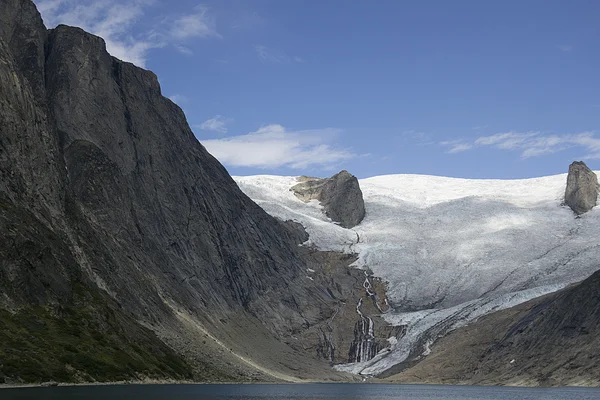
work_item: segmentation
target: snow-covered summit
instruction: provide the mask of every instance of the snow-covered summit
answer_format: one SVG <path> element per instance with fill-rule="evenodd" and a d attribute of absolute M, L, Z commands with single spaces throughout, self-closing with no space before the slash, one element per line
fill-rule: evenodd
<path fill-rule="evenodd" d="M 307 204 L 297 199 L 289 189 L 297 182 L 295 177 L 265 176 L 234 177 L 241 189 L 269 213 L 284 220 L 291 219 L 303 224 L 310 236 L 308 244 L 324 250 L 352 252 L 360 255 L 355 267 L 367 268 L 388 282 L 388 297 L 396 312 L 385 317 L 392 323 L 401 321 L 405 312 L 429 310 L 425 315 L 434 315 L 436 310 L 453 309 L 480 299 L 502 298 L 515 293 L 530 293 L 517 298 L 521 301 L 583 279 L 600 267 L 600 211 L 596 208 L 578 218 L 563 204 L 567 174 L 539 178 L 516 180 L 478 180 L 419 175 L 388 175 L 359 180 L 365 203 L 366 215 L 362 223 L 352 229 L 345 229 L 329 221 L 315 200 Z"/>

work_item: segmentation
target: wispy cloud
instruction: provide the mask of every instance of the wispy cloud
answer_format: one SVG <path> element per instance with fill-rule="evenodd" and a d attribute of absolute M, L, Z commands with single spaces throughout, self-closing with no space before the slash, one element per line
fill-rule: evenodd
<path fill-rule="evenodd" d="M 563 45 L 559 45 L 558 48 L 560 51 L 567 52 L 571 52 L 573 50 L 573 46 L 572 45 L 562 44 Z"/>
<path fill-rule="evenodd" d="M 448 153 L 456 153 L 473 149 L 485 147 L 508 151 L 519 151 L 522 159 L 556 153 L 571 148 L 580 148 L 584 153 L 581 158 L 588 159 L 600 158 L 600 138 L 596 137 L 594 132 L 584 132 L 572 134 L 544 134 L 540 132 L 512 132 L 497 133 L 493 135 L 480 137 L 471 142 L 461 140 L 440 142 L 440 145 L 448 147 Z"/>
<path fill-rule="evenodd" d="M 305 60 L 297 56 L 291 57 L 285 54 L 271 49 L 265 46 L 261 45 L 256 45 L 255 48 L 256 53 L 260 61 L 264 63 L 280 64 L 297 63 L 304 63 Z"/>
<path fill-rule="evenodd" d="M 217 33 L 215 18 L 210 14 L 209 10 L 206 6 L 200 5 L 195 7 L 194 13 L 176 18 L 171 28 L 170 33 L 171 37 L 181 40 L 198 37 L 200 38 L 211 37 L 216 37 L 221 38 L 221 35 Z"/>
<path fill-rule="evenodd" d="M 143 66 L 145 63 L 147 51 L 155 47 L 162 47 L 162 43 L 150 40 L 149 36 L 141 37 L 133 37 L 128 31 L 129 27 L 137 21 L 144 13 L 144 9 L 149 3 L 142 1 L 126 1 L 120 2 L 108 0 L 99 2 L 67 0 L 42 0 L 37 2 L 37 6 L 48 28 L 61 24 L 79 26 L 85 30 L 104 38 L 109 52 L 116 57 Z"/>
<path fill-rule="evenodd" d="M 517 133 L 515 132 L 509 132 L 505 133 L 500 133 L 493 135 L 480 137 L 475 140 L 474 144 L 480 146 L 493 146 L 504 150 L 516 149 L 532 144 L 532 138 L 540 134 L 537 132 Z"/>
<path fill-rule="evenodd" d="M 212 131 L 220 133 L 227 133 L 228 129 L 227 129 L 226 125 L 233 120 L 229 118 L 224 118 L 220 115 L 216 115 L 216 116 L 205 121 L 201 124 L 197 126 L 201 129 L 207 131 Z"/>
<path fill-rule="evenodd" d="M 460 143 L 453 145 L 448 151 L 448 153 L 457 153 L 469 150 L 473 147 L 472 145 L 465 143 Z"/>
<path fill-rule="evenodd" d="M 183 54 L 188 55 L 193 55 L 193 51 L 189 48 L 185 46 L 178 44 L 176 44 L 175 47 L 177 51 Z"/>
<path fill-rule="evenodd" d="M 261 128 L 254 132 L 238 136 L 212 140 L 200 140 L 207 150 L 223 163 L 232 166 L 267 168 L 287 167 L 297 169 L 304 169 L 310 166 L 319 166 L 325 168 L 330 168 L 342 161 L 358 156 L 347 149 L 339 148 L 332 143 L 341 132 L 339 129 L 330 128 L 309 130 L 291 131 L 278 124 L 273 124 Z"/>
<path fill-rule="evenodd" d="M 37 0 L 36 4 L 47 26 L 52 27 L 62 24 L 80 27 L 89 32 L 99 36 L 105 40 L 108 52 L 119 59 L 144 67 L 147 59 L 149 50 L 166 46 L 172 44 L 181 52 L 186 53 L 192 52 L 181 43 L 192 38 L 220 37 L 215 28 L 215 21 L 206 8 L 202 6 L 195 7 L 190 14 L 165 19 L 155 27 L 149 30 L 141 29 L 138 24 L 148 8 L 155 4 L 155 0 L 105 0 L 101 1 L 85 0 Z"/>
<path fill-rule="evenodd" d="M 457 139 L 459 140 L 445 141 L 440 142 L 440 145 L 447 147 L 448 147 L 447 153 L 457 153 L 469 150 L 474 147 L 473 146 L 472 144 L 466 143 L 461 139 Z"/>

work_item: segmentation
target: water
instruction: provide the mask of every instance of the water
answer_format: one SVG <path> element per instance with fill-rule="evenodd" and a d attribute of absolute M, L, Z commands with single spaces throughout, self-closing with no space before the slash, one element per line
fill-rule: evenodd
<path fill-rule="evenodd" d="M 275 400 L 281 399 L 286 400 L 356 399 L 385 400 L 395 399 L 400 400 L 541 400 L 600 400 L 600 389 L 592 388 L 530 388 L 427 385 L 344 384 L 294 384 L 214 385 L 121 385 L 0 389 L 0 400 L 46 399 L 53 400 L 89 399 L 93 400 L 146 399 L 162 400 L 171 399 L 258 400 L 262 399 Z"/>

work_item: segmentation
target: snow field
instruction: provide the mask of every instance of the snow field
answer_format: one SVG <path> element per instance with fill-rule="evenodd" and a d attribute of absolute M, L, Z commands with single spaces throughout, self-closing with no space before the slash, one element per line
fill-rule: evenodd
<path fill-rule="evenodd" d="M 300 222 L 310 235 L 307 244 L 320 249 L 357 253 L 359 257 L 353 266 L 364 269 L 369 268 L 374 275 L 387 281 L 389 301 L 394 310 L 383 317 L 394 325 L 407 325 L 407 335 L 392 344 L 392 352 L 383 351 L 369 362 L 343 365 L 337 368 L 366 375 L 376 374 L 404 360 L 415 345 L 423 346 L 424 350 L 440 335 L 489 312 L 512 306 L 586 278 L 600 267 L 600 210 L 594 209 L 577 219 L 569 208 L 561 205 L 566 184 L 566 174 L 539 178 L 518 180 L 476 180 L 417 175 L 388 175 L 359 180 L 365 202 L 366 218 L 354 229 L 345 229 L 332 222 L 326 217 L 317 201 L 303 203 L 288 189 L 298 182 L 296 177 L 266 176 L 234 177 L 241 189 L 271 215 Z"/>

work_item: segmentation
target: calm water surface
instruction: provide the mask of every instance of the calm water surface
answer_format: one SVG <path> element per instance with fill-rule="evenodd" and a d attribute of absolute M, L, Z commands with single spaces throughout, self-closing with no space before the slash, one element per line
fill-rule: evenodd
<path fill-rule="evenodd" d="M 550 389 L 528 388 L 484 387 L 446 386 L 440 385 L 394 385 L 372 384 L 300 384 L 278 385 L 261 384 L 259 385 L 125 385 L 103 386 L 34 388 L 0 389 L 0 399 L 5 400 L 28 399 L 59 399 L 63 400 L 78 399 L 105 400 L 130 399 L 138 400 L 147 399 L 177 399 L 254 400 L 265 399 L 274 400 L 279 399 L 290 400 L 295 399 L 310 400 L 333 399 L 362 399 L 379 400 L 383 399 L 416 400 L 584 400 L 600 400 L 600 389 L 590 388 L 566 388 Z"/>

